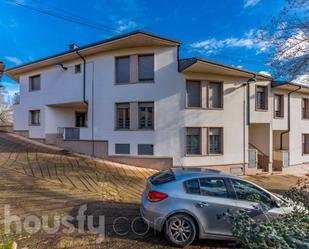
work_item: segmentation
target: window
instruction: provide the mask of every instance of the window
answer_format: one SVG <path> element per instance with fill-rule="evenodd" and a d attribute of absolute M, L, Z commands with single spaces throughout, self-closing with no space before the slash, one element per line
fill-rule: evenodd
<path fill-rule="evenodd" d="M 139 81 L 153 81 L 154 79 L 154 55 L 139 55 L 138 58 L 138 75 Z"/>
<path fill-rule="evenodd" d="M 164 183 L 170 182 L 176 180 L 175 176 L 172 170 L 170 169 L 166 170 L 164 170 L 157 173 L 150 177 L 150 180 L 153 185 L 160 185 Z"/>
<path fill-rule="evenodd" d="M 76 112 L 75 115 L 75 126 L 78 127 L 87 127 L 87 112 Z"/>
<path fill-rule="evenodd" d="M 304 134 L 302 135 L 302 139 L 303 147 L 302 145 L 303 149 L 303 154 L 309 154 L 309 134 Z"/>
<path fill-rule="evenodd" d="M 120 57 L 116 58 L 116 83 L 120 84 L 129 83 L 130 83 L 130 57 L 128 56 L 124 57 Z"/>
<path fill-rule="evenodd" d="M 31 76 L 29 79 L 29 91 L 36 91 L 40 90 L 40 75 L 34 75 L 36 76 Z"/>
<path fill-rule="evenodd" d="M 305 119 L 309 119 L 309 99 L 302 99 L 302 118 Z"/>
<path fill-rule="evenodd" d="M 219 82 L 210 82 L 208 86 L 208 102 L 209 108 L 223 108 L 223 84 Z"/>
<path fill-rule="evenodd" d="M 272 200 L 269 194 L 249 183 L 244 181 L 239 180 L 231 179 L 231 182 L 236 194 L 237 199 L 245 201 L 256 202 L 264 204 L 268 206 L 272 206 Z"/>
<path fill-rule="evenodd" d="M 142 129 L 153 129 L 154 127 L 154 103 L 152 102 L 146 102 L 142 103 L 139 103 L 139 128 Z"/>
<path fill-rule="evenodd" d="M 130 154 L 130 144 L 115 144 L 115 154 Z"/>
<path fill-rule="evenodd" d="M 81 71 L 81 64 L 77 64 L 76 66 L 75 64 L 75 74 L 82 72 Z"/>
<path fill-rule="evenodd" d="M 196 194 L 200 194 L 200 190 L 199 181 L 198 179 L 192 179 L 194 180 L 189 180 L 185 182 L 185 186 L 187 193 Z"/>
<path fill-rule="evenodd" d="M 274 117 L 276 118 L 280 118 L 284 117 L 284 97 L 285 96 L 276 94 L 275 96 L 274 94 Z"/>
<path fill-rule="evenodd" d="M 40 110 L 31 110 L 29 114 L 29 124 L 32 125 L 40 125 Z"/>
<path fill-rule="evenodd" d="M 201 107 L 201 85 L 200 81 L 187 81 L 186 86 L 186 103 L 187 107 L 192 107 L 194 108 L 199 107 L 197 108 Z"/>
<path fill-rule="evenodd" d="M 268 108 L 268 104 L 267 97 L 268 99 L 267 92 L 267 86 L 256 86 L 256 109 L 259 110 L 267 110 Z"/>
<path fill-rule="evenodd" d="M 219 154 L 223 152 L 222 145 L 222 128 L 209 128 L 208 135 L 208 153 L 211 154 Z"/>
<path fill-rule="evenodd" d="M 201 146 L 200 133 L 201 128 L 187 128 L 186 133 L 186 154 L 189 155 L 200 155 L 201 153 L 200 144 Z"/>
<path fill-rule="evenodd" d="M 119 129 L 129 129 L 130 127 L 130 107 L 129 103 L 123 103 L 119 104 L 116 104 L 116 128 Z"/>
<path fill-rule="evenodd" d="M 226 198 L 228 198 L 228 193 L 224 180 L 219 178 L 201 178 L 199 179 L 200 183 L 200 189 L 201 195 L 217 197 Z"/>
<path fill-rule="evenodd" d="M 154 149 L 153 144 L 138 144 L 138 155 L 153 155 L 154 153 Z"/>

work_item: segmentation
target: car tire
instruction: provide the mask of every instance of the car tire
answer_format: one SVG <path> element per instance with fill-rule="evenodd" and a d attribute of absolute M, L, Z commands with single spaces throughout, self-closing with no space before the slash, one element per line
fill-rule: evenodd
<path fill-rule="evenodd" d="M 176 214 L 170 217 L 169 217 L 165 224 L 164 233 L 166 239 L 167 239 L 168 243 L 174 246 L 179 247 L 184 247 L 191 244 L 194 240 L 196 236 L 197 232 L 195 223 L 193 219 L 188 215 L 184 214 Z"/>

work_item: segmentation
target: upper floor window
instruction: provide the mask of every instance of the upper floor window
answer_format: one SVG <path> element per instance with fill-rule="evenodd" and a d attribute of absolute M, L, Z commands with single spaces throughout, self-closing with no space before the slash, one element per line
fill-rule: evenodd
<path fill-rule="evenodd" d="M 256 110 L 267 110 L 268 108 L 268 101 L 267 86 L 256 86 Z"/>
<path fill-rule="evenodd" d="M 152 54 L 150 55 L 139 55 L 138 58 L 138 75 L 139 81 L 153 81 L 154 79 L 154 55 Z"/>
<path fill-rule="evenodd" d="M 82 72 L 81 71 L 81 64 L 77 64 L 76 66 L 75 64 L 74 71 L 75 69 L 75 74 Z"/>
<path fill-rule="evenodd" d="M 187 128 L 186 131 L 186 154 L 189 155 L 200 155 L 201 153 L 201 129 L 199 128 Z"/>
<path fill-rule="evenodd" d="M 130 127 L 130 107 L 129 103 L 119 103 L 121 104 L 116 104 L 116 128 L 119 129 L 129 129 Z"/>
<path fill-rule="evenodd" d="M 40 90 L 41 79 L 39 78 L 41 78 L 40 75 L 37 75 L 29 77 L 29 91 L 35 91 Z"/>
<path fill-rule="evenodd" d="M 302 99 L 302 118 L 305 119 L 309 119 L 309 99 Z"/>
<path fill-rule="evenodd" d="M 121 84 L 130 83 L 130 56 L 125 56 L 123 57 L 117 57 L 116 60 L 116 83 Z"/>
<path fill-rule="evenodd" d="M 209 128 L 208 135 L 208 153 L 211 154 L 219 154 L 223 152 L 223 146 L 222 137 L 223 139 L 222 130 L 224 129 L 220 128 Z"/>
<path fill-rule="evenodd" d="M 284 117 L 284 96 L 282 95 L 275 94 L 274 97 L 274 117 L 276 118 L 280 118 Z"/>
<path fill-rule="evenodd" d="M 309 154 L 309 134 L 302 134 L 302 142 L 303 154 Z"/>
<path fill-rule="evenodd" d="M 40 110 L 33 110 L 29 111 L 29 124 L 32 125 L 40 125 Z"/>
<path fill-rule="evenodd" d="M 154 129 L 154 103 L 152 102 L 142 102 L 140 103 L 139 104 L 139 128 L 142 129 Z"/>
<path fill-rule="evenodd" d="M 208 86 L 208 102 L 209 108 L 223 108 L 223 83 L 219 82 L 210 82 Z"/>
<path fill-rule="evenodd" d="M 75 115 L 75 126 L 78 127 L 87 127 L 87 112 L 76 112 Z"/>
<path fill-rule="evenodd" d="M 187 81 L 186 86 L 186 106 L 189 107 L 197 108 L 201 107 L 201 85 L 200 81 Z"/>

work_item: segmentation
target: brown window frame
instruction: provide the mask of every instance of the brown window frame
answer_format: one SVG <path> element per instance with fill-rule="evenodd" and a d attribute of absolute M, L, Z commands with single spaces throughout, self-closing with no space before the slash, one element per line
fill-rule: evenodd
<path fill-rule="evenodd" d="M 189 157 L 200 156 L 202 156 L 202 127 L 194 127 L 190 126 L 192 127 L 185 127 L 185 155 Z M 188 133 L 188 129 L 199 129 L 199 153 L 194 154 L 192 153 L 188 153 L 187 146 L 188 138 L 187 140 Z"/>
<path fill-rule="evenodd" d="M 284 95 L 282 94 L 274 94 L 274 118 L 277 119 L 284 118 Z M 280 97 L 280 114 L 278 117 L 276 114 L 276 108 L 275 110 L 276 106 L 276 97 Z"/>
<path fill-rule="evenodd" d="M 307 145 L 306 141 L 306 137 L 308 137 L 308 141 L 309 139 L 309 134 L 307 133 L 303 133 L 302 136 L 302 155 L 308 155 L 309 153 L 309 148 L 307 152 L 306 147 L 306 143 Z M 309 144 L 309 140 L 308 142 Z"/>
<path fill-rule="evenodd" d="M 224 128 L 222 127 L 207 127 L 207 155 L 223 155 L 224 153 Z M 209 146 L 210 144 L 209 133 L 210 129 L 220 129 L 220 152 L 216 153 L 214 153 L 210 152 Z"/>
<path fill-rule="evenodd" d="M 141 130 L 154 130 L 155 128 L 155 105 L 154 101 L 141 101 L 143 102 L 138 102 L 138 129 Z M 141 125 L 141 108 L 143 108 L 143 107 L 140 106 L 144 104 L 152 104 L 152 117 L 151 115 L 152 121 L 152 127 L 148 127 L 142 128 Z M 147 123 L 148 117 L 148 113 L 147 116 L 147 121 L 145 116 L 145 124 Z M 148 108 L 149 107 L 144 107 L 144 108 Z"/>
<path fill-rule="evenodd" d="M 309 110 L 306 110 L 306 101 L 308 101 L 309 103 L 309 98 L 302 98 L 301 107 L 301 116 L 303 120 L 308 120 L 309 118 Z M 309 108 L 309 104 L 308 102 L 308 106 Z M 308 113 L 307 115 L 305 114 Z"/>
<path fill-rule="evenodd" d="M 207 84 L 207 109 L 214 110 L 220 110 L 224 109 L 224 83 L 221 81 L 208 81 Z M 210 104 L 210 96 L 209 91 L 210 85 L 211 83 L 220 84 L 221 86 L 221 100 L 220 107 L 211 107 Z"/>
<path fill-rule="evenodd" d="M 120 103 L 115 103 L 115 130 L 123 130 L 125 131 L 130 130 L 131 121 L 130 106 L 130 102 L 122 102 Z M 127 127 L 122 128 L 119 126 L 118 115 L 118 109 L 127 109 L 129 116 L 128 114 L 129 118 L 129 126 Z M 121 105 L 128 105 L 128 108 L 123 108 L 125 107 L 121 108 L 119 108 L 117 107 Z M 124 120 L 123 122 L 125 122 Z"/>
<path fill-rule="evenodd" d="M 185 107 L 188 109 L 202 109 L 202 84 L 200 80 L 193 80 L 187 79 L 186 81 L 185 96 L 186 94 L 185 103 Z M 195 84 L 199 84 L 200 94 L 199 101 L 199 105 L 198 107 L 190 106 L 187 104 L 189 103 L 188 98 L 188 86 L 190 83 L 191 85 L 193 81 Z"/>
<path fill-rule="evenodd" d="M 268 111 L 268 86 L 262 85 L 255 85 L 255 110 L 258 111 Z M 265 102 L 265 107 L 263 108 L 258 108 L 257 89 L 258 91 L 259 86 L 260 87 L 264 88 Z"/>
<path fill-rule="evenodd" d="M 40 91 L 41 89 L 41 76 L 40 74 L 36 74 L 36 75 L 29 76 L 29 92 L 31 92 Z M 40 82 L 39 87 L 38 89 L 34 89 L 32 83 L 33 85 L 33 78 L 37 78 L 35 77 L 39 77 Z"/>
<path fill-rule="evenodd" d="M 29 122 L 28 120 L 29 126 L 40 126 L 41 122 L 41 110 L 37 109 L 35 110 L 29 110 Z M 34 113 L 38 113 L 39 117 L 38 118 L 38 123 L 33 123 L 32 120 L 32 114 Z"/>

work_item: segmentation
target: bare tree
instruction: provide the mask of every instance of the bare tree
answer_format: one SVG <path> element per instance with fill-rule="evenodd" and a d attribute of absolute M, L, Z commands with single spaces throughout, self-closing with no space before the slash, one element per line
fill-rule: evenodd
<path fill-rule="evenodd" d="M 269 58 L 269 65 L 271 66 L 273 75 L 278 78 L 283 78 L 290 81 L 296 81 L 305 84 L 309 84 L 309 15 L 308 17 L 309 9 L 309 0 L 286 0 L 286 6 L 281 11 L 277 17 L 272 19 L 269 25 L 263 28 L 260 34 L 260 39 L 269 44 L 271 50 Z"/>
<path fill-rule="evenodd" d="M 12 110 L 13 112 L 11 105 L 7 103 L 6 98 L 7 92 L 3 86 L 1 87 L 0 88 L 0 125 L 7 124 L 13 123 L 12 122 Z"/>

